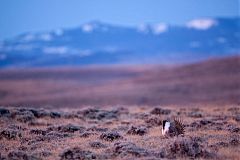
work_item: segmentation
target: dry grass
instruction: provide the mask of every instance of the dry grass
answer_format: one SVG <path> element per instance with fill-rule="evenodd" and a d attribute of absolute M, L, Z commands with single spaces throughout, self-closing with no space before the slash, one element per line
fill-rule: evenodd
<path fill-rule="evenodd" d="M 136 106 L 120 107 L 110 107 L 103 109 L 90 107 L 82 109 L 46 109 L 42 110 L 38 109 L 8 108 L 0 108 L 0 132 L 1 136 L 0 141 L 0 152 L 2 158 L 14 158 L 14 155 L 20 159 L 28 158 L 31 159 L 66 159 L 70 158 L 81 159 L 153 159 L 168 158 L 187 159 L 191 158 L 208 159 L 239 159 L 240 143 L 240 121 L 236 119 L 240 117 L 240 106 L 203 106 L 193 106 L 183 107 L 173 106 L 157 107 L 164 110 L 168 109 L 171 113 L 163 112 L 159 114 L 153 111 L 154 108 L 149 106 L 141 107 Z M 177 117 L 181 117 L 186 127 L 185 137 L 166 138 L 161 135 L 161 120 L 166 118 Z M 140 130 L 136 132 L 129 132 L 132 126 Z"/>

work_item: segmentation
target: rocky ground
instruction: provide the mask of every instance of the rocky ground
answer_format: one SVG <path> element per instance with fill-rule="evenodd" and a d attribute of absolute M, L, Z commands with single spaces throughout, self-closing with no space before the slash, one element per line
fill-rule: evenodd
<path fill-rule="evenodd" d="M 103 108 L 89 107 L 81 109 L 44 109 L 28 108 L 0 107 L 0 159 L 98 159 L 177 159 L 190 159 L 194 158 L 205 159 L 240 159 L 240 105 L 225 106 L 200 106 L 184 107 L 180 106 L 176 107 L 172 106 L 166 107 L 161 106 L 153 107 L 138 107 L 134 106 L 130 107 L 111 107 Z M 172 138 L 166 138 L 161 135 L 161 124 L 163 119 L 177 117 L 182 119 L 185 126 L 185 135 Z"/>

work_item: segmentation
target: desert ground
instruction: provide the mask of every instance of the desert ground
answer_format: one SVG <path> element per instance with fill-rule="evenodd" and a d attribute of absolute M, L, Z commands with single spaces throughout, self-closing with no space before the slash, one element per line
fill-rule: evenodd
<path fill-rule="evenodd" d="M 240 105 L 226 106 L 197 106 L 157 106 L 153 107 L 147 106 L 143 107 L 133 106 L 129 107 L 117 106 L 103 109 L 94 107 L 89 107 L 78 109 L 48 109 L 1 107 L 0 112 L 0 159 L 98 159 L 180 159 L 239 159 L 240 147 Z M 162 119 L 181 117 L 185 127 L 185 134 L 171 138 L 162 136 L 161 131 Z"/>
<path fill-rule="evenodd" d="M 26 160 L 39 159 L 119 159 L 196 159 L 240 159 L 240 56 L 229 57 L 209 60 L 191 64 L 168 66 L 151 65 L 135 66 L 106 66 L 99 67 L 93 66 L 85 68 L 66 68 L 0 69 L 0 159 L 22 159 Z M 185 126 L 185 134 L 174 137 L 165 137 L 161 134 L 162 120 L 180 118 Z"/>

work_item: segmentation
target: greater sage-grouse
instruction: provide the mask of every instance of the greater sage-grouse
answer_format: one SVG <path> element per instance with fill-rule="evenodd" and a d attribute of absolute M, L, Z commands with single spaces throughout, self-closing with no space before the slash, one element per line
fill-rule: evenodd
<path fill-rule="evenodd" d="M 184 126 L 181 120 L 180 119 L 176 119 L 176 117 L 173 121 L 167 120 L 163 120 L 162 127 L 162 135 L 165 136 L 173 137 L 174 136 L 183 135 L 184 133 Z"/>

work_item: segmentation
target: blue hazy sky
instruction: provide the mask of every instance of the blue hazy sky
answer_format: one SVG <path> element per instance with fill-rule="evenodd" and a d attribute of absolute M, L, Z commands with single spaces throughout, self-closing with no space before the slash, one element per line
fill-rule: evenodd
<path fill-rule="evenodd" d="M 76 27 L 83 23 L 88 22 L 93 20 L 97 20 L 109 23 L 130 26 L 132 26 L 144 23 L 151 23 L 164 22 L 174 24 L 182 24 L 191 19 L 202 17 L 224 17 L 239 16 L 239 6 L 240 8 L 239 0 L 117 0 L 43 0 L 0 0 L 0 39 L 8 38 L 23 32 L 32 31 L 43 31 L 60 28 Z"/>

